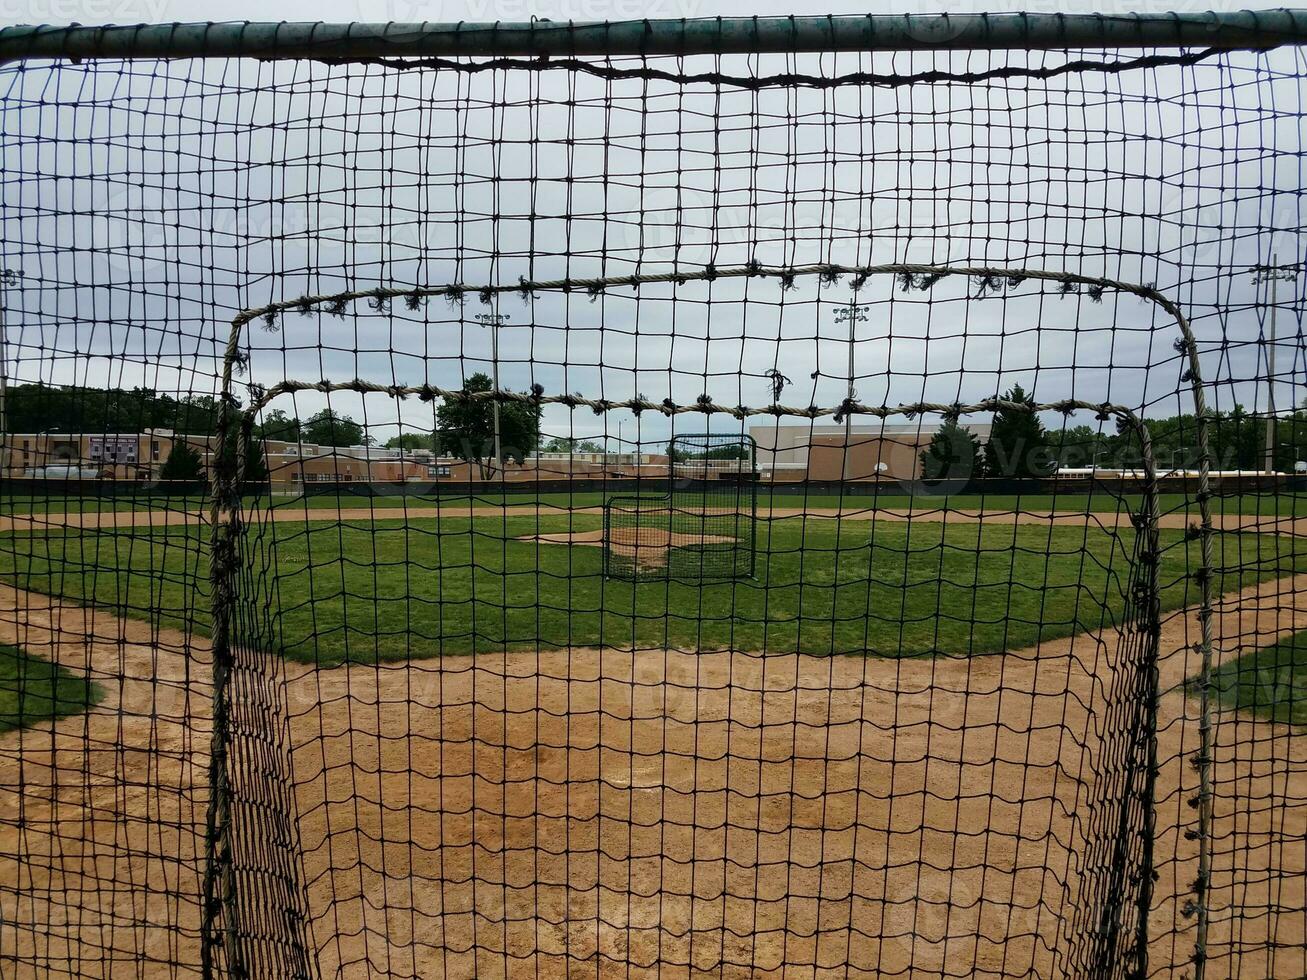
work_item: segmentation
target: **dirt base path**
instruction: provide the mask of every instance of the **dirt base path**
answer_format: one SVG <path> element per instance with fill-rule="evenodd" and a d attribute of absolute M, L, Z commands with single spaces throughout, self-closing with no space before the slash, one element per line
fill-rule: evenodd
<path fill-rule="evenodd" d="M 1098 735 L 1115 652 L 1112 644 L 1087 634 L 1003 656 L 901 660 L 578 650 L 313 670 L 286 664 L 293 766 L 314 945 L 324 976 L 598 976 L 1037 975 L 1061 975 L 1092 779 L 1111 770 Z M 198 849 L 205 810 L 209 652 L 202 641 L 0 587 L 0 638 L 92 674 L 108 697 L 86 716 L 0 737 L 0 956 L 25 965 L 5 976 L 168 976 L 198 965 Z M 1307 739 L 1283 726 L 1224 713 L 1216 727 L 1216 818 L 1209 976 L 1304 976 L 1304 840 L 1307 836 Z M 1196 843 L 1184 840 L 1197 775 L 1184 759 L 1197 748 L 1197 722 L 1185 717 L 1183 648 L 1197 632 L 1191 611 L 1169 615 L 1163 637 L 1157 868 L 1151 975 L 1181 976 L 1192 948 L 1192 927 L 1167 896 L 1186 896 L 1196 870 Z M 1307 626 L 1307 575 L 1227 596 L 1217 616 L 1222 659 Z"/>
<path fill-rule="evenodd" d="M 211 696 L 208 642 L 41 595 L 0 585 L 0 642 L 14 644 L 93 679 L 105 697 L 86 714 L 0 735 L 0 936 L 0 973 L 5 977 L 109 977 L 198 975 L 202 841 L 206 810 Z"/>

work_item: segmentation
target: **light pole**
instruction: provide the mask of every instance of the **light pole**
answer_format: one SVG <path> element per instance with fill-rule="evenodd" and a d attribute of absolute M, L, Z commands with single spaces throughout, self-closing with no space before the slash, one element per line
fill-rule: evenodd
<path fill-rule="evenodd" d="M 8 345 L 4 311 L 7 304 L 8 289 L 18 285 L 24 276 L 23 271 L 5 268 L 0 274 L 0 472 L 7 472 L 9 467 L 7 404 L 8 364 Z"/>
<path fill-rule="evenodd" d="M 1278 266 L 1278 253 L 1273 253 L 1270 265 L 1254 267 L 1250 270 L 1254 284 L 1270 281 L 1269 314 L 1269 341 L 1267 349 L 1267 411 L 1265 437 L 1265 451 L 1264 470 L 1268 475 L 1274 471 L 1275 411 L 1274 393 L 1277 297 L 1277 285 L 1280 280 L 1296 280 L 1296 270 Z"/>
<path fill-rule="evenodd" d="M 493 420 L 493 434 L 494 444 L 493 449 L 496 468 L 502 471 L 502 461 L 500 423 L 500 407 L 498 397 L 500 387 L 498 371 L 498 333 L 500 325 L 510 320 L 509 315 L 497 313 L 477 313 L 473 318 L 484 326 L 489 325 L 491 329 L 492 343 L 492 365 L 493 385 L 496 396 L 492 402 Z"/>
<path fill-rule="evenodd" d="M 849 304 L 835 309 L 835 323 L 847 322 L 849 331 L 848 346 L 848 388 L 847 401 L 851 405 L 855 399 L 855 337 L 856 323 L 867 321 L 869 304 L 859 304 L 855 302 L 855 298 L 850 300 Z M 845 414 L 846 438 L 842 469 L 842 480 L 847 481 L 850 476 L 850 459 L 852 452 L 852 411 Z"/>

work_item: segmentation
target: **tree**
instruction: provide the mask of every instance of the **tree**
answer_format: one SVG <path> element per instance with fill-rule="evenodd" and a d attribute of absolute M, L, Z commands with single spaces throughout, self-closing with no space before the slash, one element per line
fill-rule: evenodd
<path fill-rule="evenodd" d="M 203 477 L 203 462 L 198 452 L 185 441 L 175 443 L 159 474 L 161 480 L 196 481 Z"/>
<path fill-rule="evenodd" d="M 437 440 L 434 433 L 406 432 L 390 438 L 385 444 L 385 448 L 409 450 L 429 450 L 434 452 L 438 451 Z"/>
<path fill-rule="evenodd" d="M 216 432 L 220 411 L 218 399 L 208 395 L 189 395 L 183 396 L 178 406 L 174 427 L 176 431 L 189 434 L 204 435 L 211 435 Z"/>
<path fill-rule="evenodd" d="M 180 399 L 146 388 L 121 389 L 117 388 L 103 389 L 74 385 L 62 386 L 32 383 L 12 386 L 6 392 L 6 426 L 10 432 L 129 433 L 161 428 L 196 434 L 211 434 L 216 424 L 217 401 L 209 396 L 185 396 Z"/>
<path fill-rule="evenodd" d="M 1048 435 L 1034 411 L 1000 407 L 995 413 L 989 439 L 984 452 L 986 476 L 995 477 L 1029 478 L 1049 476 L 1054 466 L 1048 446 Z M 1034 406 L 1034 401 L 1018 383 L 1003 395 L 1000 400 Z"/>
<path fill-rule="evenodd" d="M 1059 428 L 1050 433 L 1048 444 L 1051 455 L 1059 466 L 1069 468 L 1084 468 L 1094 465 L 1098 460 L 1099 455 L 1108 453 L 1109 437 L 1088 425 L 1083 424 L 1067 428 Z"/>
<path fill-rule="evenodd" d="M 541 451 L 552 453 L 601 453 L 605 451 L 600 444 L 592 440 L 580 440 L 575 437 L 553 437 L 541 447 Z"/>
<path fill-rule="evenodd" d="M 708 460 L 740 460 L 747 459 L 749 455 L 747 448 L 742 444 L 728 444 L 728 445 L 710 448 L 700 453 L 689 454 L 694 458 Z"/>
<path fill-rule="evenodd" d="M 245 483 L 261 483 L 268 480 L 269 475 L 262 449 L 262 440 L 252 436 L 247 445 L 244 476 Z"/>
<path fill-rule="evenodd" d="M 443 401 L 437 412 L 437 434 L 443 451 L 477 466 L 483 479 L 487 476 L 486 460 L 494 458 L 494 409 L 491 400 L 470 400 L 451 398 Z M 539 444 L 540 407 L 527 402 L 507 401 L 500 405 L 500 437 L 502 458 L 523 463 Z M 485 373 L 478 372 L 465 379 L 464 390 L 468 392 L 487 392 L 493 390 L 493 383 Z"/>
<path fill-rule="evenodd" d="M 302 437 L 305 442 L 326 446 L 341 447 L 366 444 L 363 428 L 349 416 L 340 414 L 328 407 L 309 418 L 302 428 Z"/>
<path fill-rule="evenodd" d="M 1239 403 L 1229 412 L 1213 412 L 1209 429 L 1209 442 L 1213 457 L 1213 466 L 1217 469 L 1234 469 L 1259 470 L 1263 468 L 1265 436 L 1265 416 L 1252 415 Z"/>
<path fill-rule="evenodd" d="M 1286 417 L 1279 418 L 1275 427 L 1275 444 L 1274 465 L 1279 472 L 1295 472 L 1296 464 L 1301 461 L 1307 461 L 1307 401 L 1303 408 Z"/>
<path fill-rule="evenodd" d="M 292 443 L 300 441 L 301 435 L 301 424 L 298 418 L 289 415 L 280 409 L 273 409 L 263 414 L 261 423 L 255 426 L 254 432 L 261 440 L 272 439 Z"/>
<path fill-rule="evenodd" d="M 246 448 L 245 464 L 243 477 L 246 484 L 264 482 L 268 480 L 269 474 L 263 452 L 262 440 L 252 433 L 249 438 Z M 222 457 L 227 463 L 228 468 L 235 452 L 239 437 L 239 427 L 234 424 L 229 431 L 224 447 Z"/>
<path fill-rule="evenodd" d="M 920 455 L 922 478 L 929 481 L 959 481 L 964 483 L 982 473 L 982 449 L 978 439 L 972 432 L 957 421 L 949 419 L 945 421 L 934 434 L 929 445 Z"/>

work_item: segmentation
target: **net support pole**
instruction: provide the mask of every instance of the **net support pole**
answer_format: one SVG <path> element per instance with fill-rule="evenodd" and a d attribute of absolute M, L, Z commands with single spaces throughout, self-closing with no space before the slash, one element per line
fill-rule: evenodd
<path fill-rule="evenodd" d="M 240 508 L 237 454 L 226 450 L 238 438 L 232 427 L 237 419 L 231 392 L 232 360 L 225 362 L 224 388 L 211 460 L 213 487 L 210 509 L 210 596 L 213 694 L 208 801 L 205 826 L 201 918 L 201 974 L 207 980 L 226 974 L 239 978 L 247 977 L 237 925 L 236 885 L 231 833 L 232 796 L 228 770 L 231 710 L 230 689 L 233 664 L 230 633 L 236 605 L 236 543 L 239 537 Z"/>
<path fill-rule="evenodd" d="M 1278 10 L 1151 14 L 876 14 L 859 16 L 720 18 L 607 22 L 399 23 L 347 24 L 299 23 L 182 23 L 128 26 L 19 26 L 0 29 L 0 63 L 34 59 L 244 57 L 267 59 L 362 59 L 382 57 L 485 56 L 686 55 L 736 53 L 999 49 L 1142 48 L 1267 48 L 1307 42 L 1307 10 Z"/>

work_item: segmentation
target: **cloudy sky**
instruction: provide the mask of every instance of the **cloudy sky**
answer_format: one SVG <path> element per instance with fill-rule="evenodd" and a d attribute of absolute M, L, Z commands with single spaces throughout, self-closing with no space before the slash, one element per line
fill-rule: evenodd
<path fill-rule="evenodd" d="M 1192 66 L 962 84 L 753 89 L 520 70 L 481 73 L 255 62 L 37 64 L 0 70 L 5 265 L 26 275 L 5 297 L 10 379 L 152 386 L 175 392 L 212 390 L 230 318 L 237 310 L 299 295 L 386 286 L 470 285 L 764 264 L 923 262 L 1053 270 L 1156 284 L 1191 312 L 1218 407 L 1265 405 L 1267 294 L 1247 273 L 1258 262 L 1302 263 L 1301 51 L 1227 54 Z M 504 386 L 607 397 L 767 404 L 772 370 L 789 378 L 782 402 L 836 406 L 849 389 L 848 304 L 857 301 L 853 388 L 865 403 L 977 400 L 1019 382 L 1041 399 L 1114 400 L 1162 415 L 1185 409 L 1169 317 L 1132 296 L 1063 295 L 1028 281 L 988 291 L 960 278 L 909 292 L 886 276 L 861 287 L 807 277 L 792 284 L 741 280 L 518 296 L 377 310 L 358 302 L 341 317 L 286 315 L 271 332 L 251 327 L 249 381 L 349 379 L 456 387 L 474 371 L 492 372 L 491 337 L 477 316 L 503 315 L 498 366 Z M 432 20 L 604 19 L 790 13 L 778 4 L 731 5 L 695 0 L 548 3 L 364 0 L 354 3 L 225 4 L 231 19 Z M 668 71 L 824 75 L 1057 66 L 1063 53 L 959 53 L 698 58 L 649 63 Z M 174 0 L 16 1 L 0 6 L 5 22 L 208 20 L 213 7 Z M 1303 399 L 1302 281 L 1279 284 L 1278 402 Z M 665 440 L 666 420 L 550 408 L 548 433 Z M 341 393 L 330 404 L 366 421 L 383 440 L 401 425 L 430 429 L 430 407 Z M 306 417 L 326 401 L 314 394 L 279 406 Z"/>

